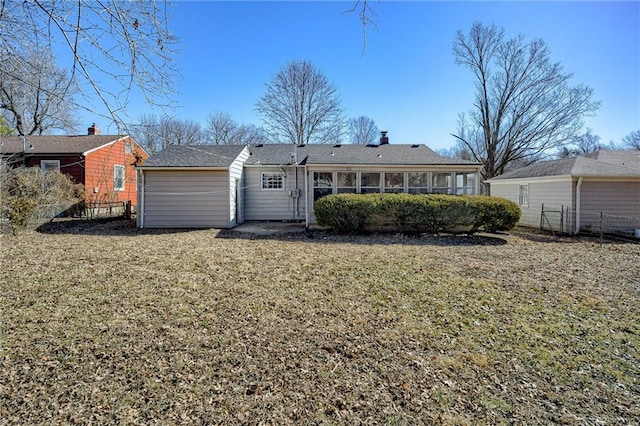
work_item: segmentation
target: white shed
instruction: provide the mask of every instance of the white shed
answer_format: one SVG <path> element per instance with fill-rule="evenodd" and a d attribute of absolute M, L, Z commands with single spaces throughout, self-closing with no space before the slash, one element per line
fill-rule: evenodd
<path fill-rule="evenodd" d="M 137 225 L 141 228 L 231 228 L 244 221 L 242 181 L 243 177 L 243 165 L 250 153 L 245 146 L 171 146 L 151 158 L 142 166 L 138 168 L 138 208 Z"/>

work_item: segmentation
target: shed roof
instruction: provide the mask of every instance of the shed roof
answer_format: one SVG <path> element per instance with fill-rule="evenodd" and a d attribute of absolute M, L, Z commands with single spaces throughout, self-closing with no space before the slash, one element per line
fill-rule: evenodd
<path fill-rule="evenodd" d="M 640 177 L 640 169 L 633 168 L 609 163 L 591 158 L 582 156 L 576 157 L 554 160 L 540 162 L 515 170 L 510 171 L 489 180 L 489 182 L 493 181 L 511 179 L 520 179 L 557 176 L 594 177 Z"/>
<path fill-rule="evenodd" d="M 0 154 L 16 154 L 21 153 L 33 155 L 40 154 L 81 154 L 117 141 L 122 138 L 127 137 L 126 135 L 80 135 L 76 136 L 60 135 L 32 135 L 28 136 L 4 136 L 0 137 L 1 147 Z"/>
<path fill-rule="evenodd" d="M 192 168 L 205 167 L 229 167 L 240 154 L 245 147 L 242 145 L 195 145 L 191 146 L 177 145 L 172 145 L 159 152 L 154 154 L 144 162 L 143 168 L 194 167 Z"/>

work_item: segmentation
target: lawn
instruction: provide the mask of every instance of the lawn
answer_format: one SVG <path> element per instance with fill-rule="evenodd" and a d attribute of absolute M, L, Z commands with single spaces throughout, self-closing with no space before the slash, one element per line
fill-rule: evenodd
<path fill-rule="evenodd" d="M 411 237 L 399 235 L 340 236 L 316 232 L 311 239 L 301 234 L 259 237 L 218 230 L 140 231 L 122 220 L 99 224 L 63 224 L 40 231 L 0 237 L 0 424 L 92 423 L 97 424 L 538 424 L 637 424 L 640 414 L 640 244 L 559 238 L 519 231 L 509 235 L 483 235 L 475 237 Z"/>

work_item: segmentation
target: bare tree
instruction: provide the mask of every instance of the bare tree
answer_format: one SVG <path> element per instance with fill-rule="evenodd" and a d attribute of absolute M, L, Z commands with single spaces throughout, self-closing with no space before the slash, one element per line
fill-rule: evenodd
<path fill-rule="evenodd" d="M 370 24 L 375 26 L 376 22 L 376 13 L 370 5 L 369 0 L 355 0 L 352 8 L 343 13 L 353 13 L 357 12 L 358 17 L 362 24 L 363 36 L 363 55 L 366 48 L 367 40 L 367 28 Z"/>
<path fill-rule="evenodd" d="M 206 143 L 205 135 L 199 123 L 191 120 L 185 120 L 164 116 L 159 118 L 152 114 L 147 114 L 140 117 L 139 123 L 131 127 L 131 135 L 137 143 L 150 153 L 158 152 L 170 145 L 194 145 Z"/>
<path fill-rule="evenodd" d="M 239 124 L 231 118 L 229 114 L 219 111 L 214 111 L 206 118 L 205 132 L 208 143 L 217 145 L 222 144 L 237 144 L 242 145 L 262 143 L 268 143 L 264 130 L 254 125 Z"/>
<path fill-rule="evenodd" d="M 453 50 L 457 64 L 469 67 L 475 78 L 476 94 L 473 108 L 468 115 L 460 114 L 458 134 L 452 135 L 464 144 L 475 160 L 484 163 L 483 178 L 488 179 L 503 173 L 513 164 L 529 164 L 549 155 L 554 150 L 570 141 L 583 125 L 583 116 L 596 112 L 600 104 L 591 100 L 593 90 L 586 85 L 569 86 L 572 74 L 564 73 L 561 64 L 551 62 L 549 50 L 543 40 L 536 40 L 526 43 L 522 35 L 506 41 L 502 29 L 475 22 L 467 36 L 458 31 Z"/>
<path fill-rule="evenodd" d="M 234 144 L 240 144 L 244 145 L 253 144 L 261 144 L 270 143 L 270 141 L 265 133 L 264 129 L 260 127 L 256 126 L 252 124 L 248 125 L 242 124 L 237 127 L 234 136 L 232 140 Z"/>
<path fill-rule="evenodd" d="M 73 101 L 78 89 L 67 70 L 57 67 L 53 55 L 45 50 L 27 52 L 21 56 L 10 56 L 3 52 L 3 59 L 0 63 L 0 107 L 3 115 L 19 135 L 30 135 L 47 133 L 54 130 L 62 130 L 70 133 L 76 130 L 78 126 L 76 115 L 77 108 Z"/>
<path fill-rule="evenodd" d="M 626 148 L 631 149 L 640 150 L 640 129 L 631 132 L 622 139 L 623 146 Z"/>
<path fill-rule="evenodd" d="M 581 134 L 572 137 L 570 144 L 561 147 L 558 156 L 563 158 L 579 156 L 591 153 L 606 147 L 607 146 L 600 142 L 600 136 L 593 134 L 591 128 L 587 128 L 585 132 Z"/>
<path fill-rule="evenodd" d="M 308 60 L 291 62 L 281 69 L 267 85 L 267 91 L 256 105 L 256 109 L 268 132 L 276 139 L 282 142 L 297 144 L 320 143 L 332 142 L 341 137 L 344 132 L 345 122 L 336 87 L 327 80 L 326 76 L 312 65 Z"/>
<path fill-rule="evenodd" d="M 364 145 L 375 144 L 380 132 L 374 121 L 370 118 L 365 116 L 358 116 L 360 117 L 351 118 L 348 123 L 349 129 L 349 138 L 351 143 Z"/>
<path fill-rule="evenodd" d="M 449 148 L 444 148 L 436 150 L 438 154 L 444 157 L 468 160 L 472 160 L 472 156 L 465 146 L 461 143 L 456 143 L 455 145 Z"/>
<path fill-rule="evenodd" d="M 23 52 L 32 50 L 32 46 L 52 50 L 53 45 L 66 47 L 66 56 L 60 59 L 68 61 L 71 76 L 78 84 L 85 98 L 83 105 L 89 109 L 98 107 L 93 100 L 107 108 L 109 117 L 122 124 L 132 90 L 137 90 L 152 105 L 166 105 L 174 74 L 172 45 L 176 42 L 168 29 L 167 1 L 130 0 L 125 2 L 118 0 L 105 0 L 97 2 L 92 0 L 64 1 L 42 1 L 0 0 L 0 42 L 3 58 L 21 57 Z"/>
<path fill-rule="evenodd" d="M 205 126 L 208 142 L 215 145 L 228 144 L 232 144 L 233 136 L 238 126 L 236 122 L 231 117 L 229 114 L 218 111 L 214 111 L 208 115 Z"/>

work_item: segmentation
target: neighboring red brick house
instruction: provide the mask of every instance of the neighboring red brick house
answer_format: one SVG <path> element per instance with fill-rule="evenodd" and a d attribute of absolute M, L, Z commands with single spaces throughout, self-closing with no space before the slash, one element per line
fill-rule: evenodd
<path fill-rule="evenodd" d="M 4 161 L 13 166 L 40 167 L 43 171 L 57 169 L 71 176 L 74 181 L 85 186 L 85 202 L 89 203 L 119 201 L 131 201 L 132 205 L 136 204 L 137 190 L 135 165 L 140 164 L 149 156 L 129 135 L 102 135 L 94 123 L 88 130 L 88 135 L 68 136 L 49 135 L 31 136 L 0 136 L 0 156 Z"/>

